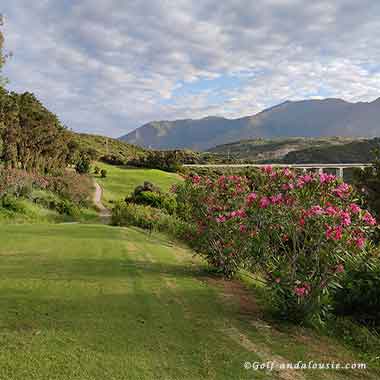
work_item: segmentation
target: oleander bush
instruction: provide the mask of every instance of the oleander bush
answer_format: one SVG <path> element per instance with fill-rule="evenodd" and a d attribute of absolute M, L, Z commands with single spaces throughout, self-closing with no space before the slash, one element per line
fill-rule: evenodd
<path fill-rule="evenodd" d="M 241 268 L 262 274 L 270 291 L 273 306 L 280 315 L 297 322 L 318 322 L 330 311 L 331 291 L 340 285 L 346 268 L 354 258 L 365 253 L 370 247 L 369 239 L 376 225 L 374 217 L 360 206 L 360 202 L 352 187 L 330 174 L 308 173 L 300 176 L 288 169 L 274 169 L 267 167 L 260 171 L 255 171 L 245 176 L 221 176 L 217 180 L 193 175 L 175 189 L 178 206 L 178 215 L 187 222 L 196 225 L 197 231 L 192 237 L 192 244 L 207 261 L 227 277 L 231 277 Z"/>

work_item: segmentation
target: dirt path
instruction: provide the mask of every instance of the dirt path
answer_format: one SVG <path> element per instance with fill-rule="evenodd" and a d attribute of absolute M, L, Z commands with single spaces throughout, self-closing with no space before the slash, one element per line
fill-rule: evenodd
<path fill-rule="evenodd" d="M 111 211 L 103 205 L 102 200 L 103 189 L 101 187 L 97 182 L 94 182 L 95 190 L 93 200 L 95 204 L 99 211 L 99 215 L 102 220 L 104 220 L 108 221 L 108 220 L 111 216 Z"/>

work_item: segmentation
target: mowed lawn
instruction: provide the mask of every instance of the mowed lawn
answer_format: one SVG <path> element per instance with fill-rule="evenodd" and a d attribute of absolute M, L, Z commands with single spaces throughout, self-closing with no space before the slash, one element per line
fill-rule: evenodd
<path fill-rule="evenodd" d="M 97 225 L 2 225 L 0 231 L 0 379 L 28 380 L 33 379 L 91 380 L 134 379 L 196 380 L 203 379 L 378 379 L 376 372 L 350 371 L 335 371 L 271 372 L 245 370 L 242 363 L 272 360 L 295 362 L 299 360 L 354 362 L 359 359 L 335 342 L 300 329 L 282 330 L 265 322 L 249 307 L 251 294 L 229 293 L 230 284 L 206 276 L 205 267 L 186 249 L 157 234 L 149 235 L 144 231 Z"/>
<path fill-rule="evenodd" d="M 155 169 L 135 168 L 108 165 L 103 163 L 96 164 L 99 168 L 107 170 L 107 178 L 100 178 L 100 176 L 96 176 L 96 180 L 102 187 L 104 191 L 103 199 L 107 205 L 110 201 L 121 200 L 130 195 L 138 185 L 142 185 L 144 181 L 148 181 L 161 188 L 162 191 L 168 191 L 175 184 L 181 181 L 181 177 L 175 173 L 170 173 Z"/>

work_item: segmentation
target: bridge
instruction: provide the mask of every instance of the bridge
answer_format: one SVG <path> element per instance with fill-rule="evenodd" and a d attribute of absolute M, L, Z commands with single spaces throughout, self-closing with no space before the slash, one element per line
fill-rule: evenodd
<path fill-rule="evenodd" d="M 320 174 L 327 170 L 335 170 L 338 177 L 343 178 L 345 169 L 349 169 L 358 168 L 364 170 L 364 168 L 373 166 L 372 164 L 366 163 L 338 163 L 332 164 L 328 163 L 306 164 L 272 164 L 269 163 L 265 164 L 184 164 L 183 167 L 206 168 L 245 168 L 250 167 L 257 168 L 261 168 L 269 166 L 280 168 L 289 168 L 301 170 L 304 172 L 311 170 L 317 170 Z"/>

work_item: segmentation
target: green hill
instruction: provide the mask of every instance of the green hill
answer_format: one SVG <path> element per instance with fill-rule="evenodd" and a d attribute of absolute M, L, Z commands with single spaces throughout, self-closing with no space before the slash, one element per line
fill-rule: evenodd
<path fill-rule="evenodd" d="M 359 162 L 366 163 L 374 160 L 374 149 L 380 148 L 380 138 L 374 138 L 376 139 L 353 141 L 345 144 L 321 146 L 312 146 L 308 148 L 296 151 L 289 152 L 282 160 L 282 162 L 287 163 L 351 163 Z"/>
<path fill-rule="evenodd" d="M 115 161 L 120 161 L 120 163 L 125 163 L 134 159 L 138 159 L 146 154 L 146 150 L 142 148 L 119 140 L 104 136 L 80 133 L 72 133 L 73 139 L 78 143 L 82 150 L 94 150 L 98 159 L 110 160 Z"/>
<path fill-rule="evenodd" d="M 367 140 L 342 137 L 334 137 L 312 138 L 297 137 L 297 138 L 284 138 L 265 139 L 261 138 L 249 140 L 243 140 L 232 143 L 220 145 L 208 151 L 213 154 L 215 158 L 223 159 L 229 159 L 234 161 L 255 162 L 284 160 L 286 157 L 290 157 L 288 162 L 298 162 L 290 160 L 298 158 L 295 152 L 313 152 L 318 150 L 331 149 L 332 151 L 337 147 L 344 150 L 349 144 L 358 142 L 366 144 Z"/>

